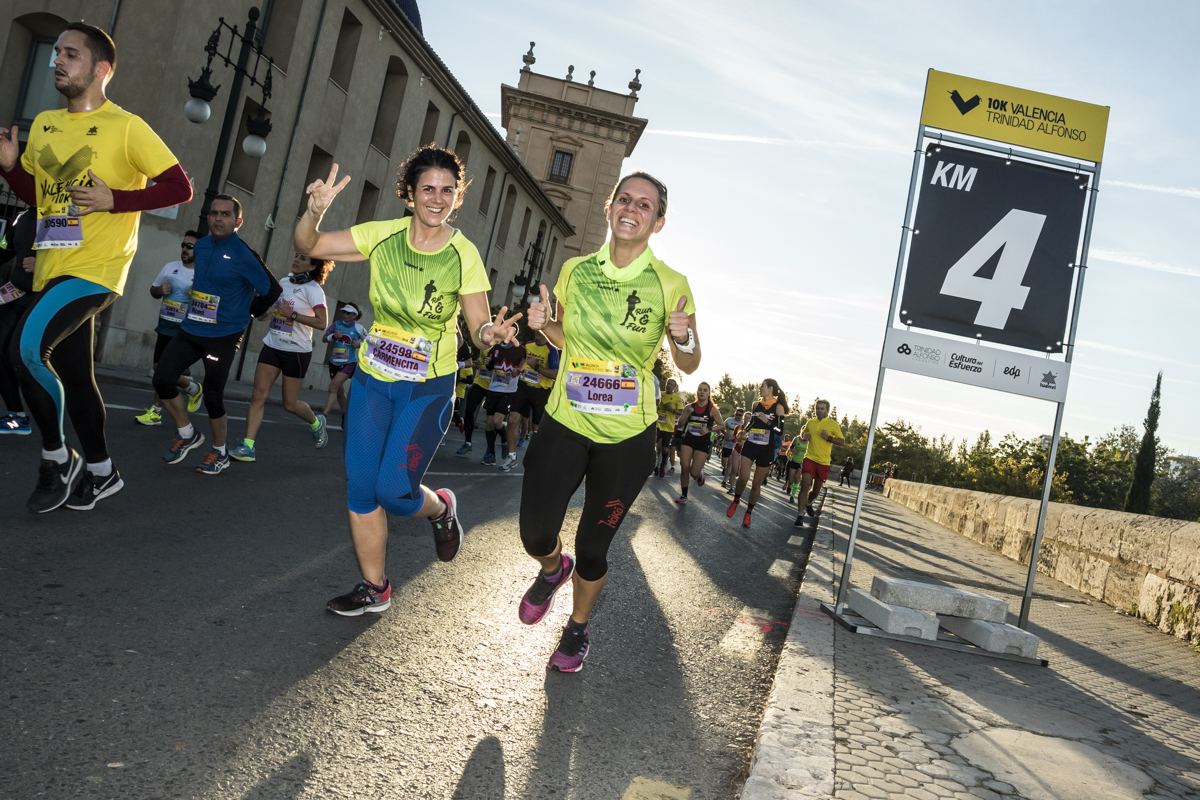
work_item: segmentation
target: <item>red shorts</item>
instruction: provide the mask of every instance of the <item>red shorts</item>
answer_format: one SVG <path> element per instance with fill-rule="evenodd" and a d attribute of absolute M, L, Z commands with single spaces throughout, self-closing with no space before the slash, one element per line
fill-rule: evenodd
<path fill-rule="evenodd" d="M 811 475 L 817 480 L 823 482 L 827 481 L 830 468 L 829 464 L 822 465 L 818 464 L 807 458 L 802 461 L 802 472 Z"/>

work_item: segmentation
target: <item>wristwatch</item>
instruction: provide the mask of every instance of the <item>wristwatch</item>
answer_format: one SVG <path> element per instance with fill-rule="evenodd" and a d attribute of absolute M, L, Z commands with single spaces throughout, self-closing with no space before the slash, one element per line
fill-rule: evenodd
<path fill-rule="evenodd" d="M 683 353 L 691 354 L 695 351 L 696 343 L 693 330 L 689 327 L 687 340 L 685 344 L 679 344 L 672 336 L 671 338 L 673 343 L 678 350 Z"/>

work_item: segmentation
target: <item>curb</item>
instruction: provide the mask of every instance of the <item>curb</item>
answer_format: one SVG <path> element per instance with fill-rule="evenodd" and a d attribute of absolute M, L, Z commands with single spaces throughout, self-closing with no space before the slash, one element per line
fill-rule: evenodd
<path fill-rule="evenodd" d="M 741 800 L 793 800 L 797 798 L 833 798 L 835 764 L 833 718 L 834 665 L 834 622 L 819 609 L 822 602 L 832 604 L 834 597 L 834 567 L 832 509 L 819 519 L 797 601 L 757 739 L 749 775 L 740 795 Z"/>

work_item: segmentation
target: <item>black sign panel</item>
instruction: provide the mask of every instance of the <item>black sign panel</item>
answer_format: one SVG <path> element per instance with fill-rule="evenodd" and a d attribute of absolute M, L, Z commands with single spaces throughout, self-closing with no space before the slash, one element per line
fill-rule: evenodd
<path fill-rule="evenodd" d="M 1043 352 L 1061 352 L 1067 321 L 1073 276 L 1087 194 L 1088 176 L 960 149 L 940 145 L 927 150 L 902 299 L 900 321 L 913 327 L 959 335 Z"/>

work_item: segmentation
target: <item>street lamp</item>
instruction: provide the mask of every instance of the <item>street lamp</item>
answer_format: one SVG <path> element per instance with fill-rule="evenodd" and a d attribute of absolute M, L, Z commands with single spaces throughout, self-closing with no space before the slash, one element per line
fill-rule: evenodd
<path fill-rule="evenodd" d="M 531 286 L 536 293 L 540 281 L 546 255 L 542 249 L 543 232 L 539 232 L 534 242 L 530 244 L 524 256 L 521 272 L 514 278 L 513 296 L 517 305 L 521 305 Z"/>
<path fill-rule="evenodd" d="M 235 71 L 208 186 L 205 191 L 205 199 L 200 215 L 199 230 L 202 236 L 207 233 L 207 215 L 213 199 L 219 192 L 222 171 L 237 115 L 237 109 L 244 78 L 262 89 L 262 102 L 255 117 L 247 122 L 248 134 L 242 142 L 243 153 L 253 158 L 260 158 L 266 151 L 266 138 L 272 127 L 266 116 L 266 104 L 271 96 L 273 59 L 265 55 L 255 42 L 259 9 L 253 6 L 249 11 L 244 33 L 226 23 L 224 17 L 219 18 L 219 24 L 210 36 L 204 50 L 209 56 L 198 80 L 188 80 L 190 99 L 185 103 L 184 114 L 189 121 L 199 124 L 205 122 L 211 114 L 210 104 L 220 89 L 211 85 L 212 61 L 216 56 Z M 231 33 L 226 52 L 218 51 L 223 28 Z M 235 40 L 240 40 L 241 44 L 236 62 L 231 58 Z M 262 79 L 258 79 L 258 70 L 265 59 L 267 71 Z M 251 52 L 255 55 L 254 69 L 247 69 Z"/>

